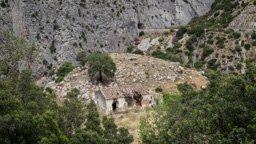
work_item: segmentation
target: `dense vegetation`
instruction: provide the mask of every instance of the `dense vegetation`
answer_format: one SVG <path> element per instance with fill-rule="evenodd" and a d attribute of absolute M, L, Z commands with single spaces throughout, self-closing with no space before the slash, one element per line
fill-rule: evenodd
<path fill-rule="evenodd" d="M 133 136 L 129 134 L 128 130 L 124 128 L 117 128 L 113 118 L 103 117 L 101 120 L 96 105 L 92 100 L 88 105 L 84 99 L 78 97 L 80 93 L 78 89 L 72 89 L 71 92 L 67 93 L 66 98 L 63 102 L 56 102 L 58 101 L 53 89 L 48 87 L 45 89 L 38 86 L 33 82 L 32 73 L 30 70 L 19 71 L 19 62 L 23 60 L 33 60 L 35 57 L 36 49 L 34 45 L 30 44 L 24 39 L 18 38 L 8 34 L 3 41 L 0 41 L 4 45 L 1 49 L 2 54 L 0 65 L 0 143 L 3 144 L 29 143 L 50 144 L 79 144 L 83 143 L 88 144 L 127 144 L 133 142 Z M 72 71 L 73 67 L 71 63 L 67 62 L 60 67 L 57 72 L 57 76 L 63 77 L 71 71 Z"/>
<path fill-rule="evenodd" d="M 86 105 L 84 99 L 78 99 L 79 90 L 75 89 L 68 93 L 65 100 L 61 106 L 56 103 L 56 96 L 51 88 L 47 88 L 45 93 L 43 89 L 35 85 L 32 81 L 31 76 L 31 71 L 26 70 L 20 73 L 14 73 L 11 77 L 5 78 L 0 80 L 0 143 L 52 143 L 56 144 L 81 143 L 95 144 L 104 143 L 114 143 L 118 144 L 123 143 L 129 143 L 133 141 L 133 138 L 125 128 L 117 128 L 112 118 L 104 117 L 102 123 L 97 111 L 96 105 L 92 100 L 90 104 Z"/>
<path fill-rule="evenodd" d="M 154 107 L 155 111 L 151 113 L 150 117 L 141 120 L 140 135 L 142 143 L 187 143 L 214 143 L 237 144 L 245 143 L 250 144 L 255 143 L 256 135 L 256 107 L 255 103 L 256 95 L 256 68 L 249 64 L 248 63 L 246 74 L 236 74 L 222 75 L 218 72 L 214 73 L 208 75 L 210 82 L 206 88 L 200 91 L 196 91 L 187 83 L 177 85 L 182 95 L 180 96 L 164 94 L 164 100 L 165 102 Z"/>

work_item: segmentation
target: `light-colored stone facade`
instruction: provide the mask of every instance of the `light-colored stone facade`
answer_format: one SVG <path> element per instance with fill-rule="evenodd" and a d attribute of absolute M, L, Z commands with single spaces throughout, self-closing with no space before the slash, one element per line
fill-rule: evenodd
<path fill-rule="evenodd" d="M 150 93 L 146 90 L 140 85 L 134 86 L 125 86 L 121 87 L 109 88 L 101 89 L 95 92 L 95 101 L 99 106 L 102 110 L 104 110 L 106 114 L 109 114 L 114 111 L 125 111 L 127 108 L 136 106 L 147 107 L 152 106 L 152 105 L 154 102 L 154 97 L 157 95 L 153 93 Z M 126 87 L 127 91 L 122 90 Z"/>

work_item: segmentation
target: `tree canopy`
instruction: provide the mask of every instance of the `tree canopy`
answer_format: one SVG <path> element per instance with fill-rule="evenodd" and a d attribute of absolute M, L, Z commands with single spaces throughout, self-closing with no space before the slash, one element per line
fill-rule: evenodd
<path fill-rule="evenodd" d="M 95 52 L 86 57 L 86 62 L 87 62 L 89 67 L 88 72 L 91 78 L 94 78 L 100 81 L 100 82 L 104 82 L 104 76 L 106 76 L 108 78 L 113 78 L 115 74 L 116 68 L 116 66 L 112 59 L 108 54 L 99 52 Z"/>
<path fill-rule="evenodd" d="M 192 87 L 187 83 L 178 85 L 178 88 L 182 94 L 180 97 L 173 97 L 172 100 L 167 103 L 163 103 L 154 107 L 155 111 L 152 113 L 150 118 L 145 118 L 141 120 L 140 131 L 140 135 L 142 143 L 216 143 L 237 144 L 244 143 L 251 144 L 255 143 L 256 135 L 256 107 L 255 103 L 256 95 L 256 68 L 248 65 L 246 74 L 236 74 L 222 75 L 218 72 L 209 75 L 210 82 L 206 88 L 200 91 L 194 91 Z"/>

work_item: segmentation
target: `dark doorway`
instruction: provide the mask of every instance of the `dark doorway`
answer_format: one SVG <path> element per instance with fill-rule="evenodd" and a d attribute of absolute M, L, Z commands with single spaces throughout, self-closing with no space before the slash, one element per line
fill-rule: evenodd
<path fill-rule="evenodd" d="M 131 98 L 126 98 L 125 100 L 127 103 L 128 107 L 134 106 L 133 105 L 133 99 Z"/>
<path fill-rule="evenodd" d="M 112 105 L 112 106 L 114 112 L 117 108 L 117 103 L 115 101 Z"/>
<path fill-rule="evenodd" d="M 134 98 L 136 102 L 137 105 L 141 106 L 142 105 L 141 100 L 142 102 L 142 95 L 141 94 L 137 94 L 137 92 L 134 96 Z"/>
<path fill-rule="evenodd" d="M 138 23 L 138 29 L 143 29 L 144 28 L 144 24 L 142 23 Z"/>

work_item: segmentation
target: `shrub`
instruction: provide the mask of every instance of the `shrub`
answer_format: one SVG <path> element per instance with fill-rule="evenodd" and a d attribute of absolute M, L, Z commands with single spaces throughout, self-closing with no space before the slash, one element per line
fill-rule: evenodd
<path fill-rule="evenodd" d="M 186 42 L 186 46 L 189 51 L 193 51 L 194 49 L 193 44 L 191 40 L 189 40 Z"/>
<path fill-rule="evenodd" d="M 169 53 L 165 53 L 161 51 L 154 51 L 152 54 L 153 57 L 158 58 L 165 60 L 176 62 L 182 62 L 181 58 L 178 56 L 174 54 Z"/>
<path fill-rule="evenodd" d="M 234 67 L 232 66 L 228 66 L 228 68 L 230 71 L 234 71 Z"/>
<path fill-rule="evenodd" d="M 54 24 L 53 29 L 54 30 L 58 30 L 59 28 L 58 24 Z"/>
<path fill-rule="evenodd" d="M 157 92 L 163 92 L 162 88 L 158 87 L 154 90 Z"/>
<path fill-rule="evenodd" d="M 165 35 L 168 35 L 170 32 L 166 30 L 162 33 Z"/>
<path fill-rule="evenodd" d="M 214 40 L 210 39 L 206 42 L 209 44 L 213 44 L 214 42 Z"/>
<path fill-rule="evenodd" d="M 142 31 L 139 33 L 139 37 L 143 36 L 144 34 L 145 36 L 145 32 L 143 31 Z"/>
<path fill-rule="evenodd" d="M 196 62 L 194 65 L 195 68 L 197 69 L 201 69 L 205 63 L 204 61 L 202 62 Z"/>
<path fill-rule="evenodd" d="M 183 27 L 179 28 L 179 29 L 176 34 L 176 36 L 178 39 L 179 40 L 183 38 L 183 36 L 187 31 L 188 30 L 184 27 Z"/>
<path fill-rule="evenodd" d="M 217 60 L 215 59 L 211 59 L 210 62 L 209 60 L 207 64 L 209 65 L 207 67 L 212 70 L 217 70 L 217 69 L 220 65 L 220 63 L 217 63 L 216 65 Z"/>
<path fill-rule="evenodd" d="M 131 53 L 135 47 L 135 46 L 132 45 L 128 47 L 127 50 L 128 53 Z"/>
<path fill-rule="evenodd" d="M 162 38 L 161 36 L 158 40 L 159 42 L 163 42 L 164 40 L 163 36 Z"/>
<path fill-rule="evenodd" d="M 235 39 L 239 39 L 241 36 L 241 34 L 236 32 L 234 33 L 233 34 L 233 35 Z"/>
<path fill-rule="evenodd" d="M 59 83 L 65 79 L 63 78 L 65 77 L 62 76 L 58 77 L 55 81 L 55 83 Z"/>
<path fill-rule="evenodd" d="M 51 94 L 52 94 L 53 90 L 52 88 L 48 87 L 46 87 L 45 91 Z"/>
<path fill-rule="evenodd" d="M 1 7 L 4 8 L 6 7 L 6 5 L 5 1 L 2 1 L 1 3 Z"/>
<path fill-rule="evenodd" d="M 250 50 L 251 45 L 249 44 L 245 44 L 244 47 L 246 50 Z"/>
<path fill-rule="evenodd" d="M 243 48 L 244 46 L 244 40 L 242 40 L 241 45 Z"/>
<path fill-rule="evenodd" d="M 43 63 L 43 65 L 47 65 L 48 63 L 44 58 Z"/>
<path fill-rule="evenodd" d="M 254 33 L 256 32 L 252 33 L 251 37 L 253 38 L 251 39 L 256 39 L 256 33 Z"/>
<path fill-rule="evenodd" d="M 236 46 L 235 50 L 238 52 L 240 52 L 242 50 L 240 46 Z"/>
<path fill-rule="evenodd" d="M 207 46 L 205 47 L 204 48 L 202 57 L 202 61 L 203 60 L 208 56 L 214 52 L 214 49 Z"/>
<path fill-rule="evenodd" d="M 55 70 L 50 70 L 49 72 L 50 76 L 53 76 L 55 72 L 53 71 Z"/>
<path fill-rule="evenodd" d="M 142 51 L 139 49 L 138 49 L 132 53 L 142 55 L 144 55 L 143 51 Z"/>
<path fill-rule="evenodd" d="M 53 40 L 50 47 L 50 51 L 51 53 L 55 53 L 56 51 L 56 49 L 54 45 L 55 43 L 55 41 Z"/>
<path fill-rule="evenodd" d="M 252 44 L 254 46 L 256 46 L 256 41 L 253 41 Z"/>
<path fill-rule="evenodd" d="M 236 68 L 237 70 L 241 70 L 242 66 L 240 63 L 238 64 L 237 64 Z"/>
<path fill-rule="evenodd" d="M 172 26 L 170 29 L 170 32 L 174 32 L 175 30 L 174 26 L 173 28 Z"/>
<path fill-rule="evenodd" d="M 76 62 L 77 60 L 83 67 L 86 62 L 86 52 L 85 51 L 81 51 L 77 54 L 76 58 Z"/>
<path fill-rule="evenodd" d="M 177 49 L 181 47 L 183 45 L 181 43 L 177 42 L 177 44 L 176 42 L 173 48 L 173 49 Z"/>
<path fill-rule="evenodd" d="M 60 66 L 59 70 L 58 68 L 56 75 L 57 73 L 58 79 L 55 81 L 59 82 L 63 80 L 66 75 L 72 71 L 73 71 L 74 67 L 73 67 L 71 62 L 66 62 L 61 66 Z"/>

